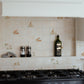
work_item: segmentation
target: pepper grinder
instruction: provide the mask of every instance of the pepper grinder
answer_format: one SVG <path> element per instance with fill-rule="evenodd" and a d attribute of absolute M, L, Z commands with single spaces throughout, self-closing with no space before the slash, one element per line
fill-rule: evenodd
<path fill-rule="evenodd" d="M 29 46 L 26 48 L 27 52 L 27 57 L 31 57 L 31 47 Z"/>
<path fill-rule="evenodd" d="M 25 48 L 26 47 L 22 46 L 20 48 L 20 57 L 25 57 Z"/>

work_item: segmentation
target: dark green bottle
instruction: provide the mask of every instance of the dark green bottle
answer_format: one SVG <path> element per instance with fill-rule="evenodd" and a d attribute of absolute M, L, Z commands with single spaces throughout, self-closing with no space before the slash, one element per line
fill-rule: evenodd
<path fill-rule="evenodd" d="M 59 38 L 59 35 L 57 35 L 57 38 L 55 42 L 54 47 L 55 48 L 54 51 L 54 55 L 59 57 L 60 56 L 62 55 L 62 43 Z"/>

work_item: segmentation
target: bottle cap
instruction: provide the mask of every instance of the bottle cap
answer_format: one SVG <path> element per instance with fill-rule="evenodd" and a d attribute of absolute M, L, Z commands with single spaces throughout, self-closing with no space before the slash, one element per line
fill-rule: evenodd
<path fill-rule="evenodd" d="M 27 46 L 26 49 L 29 49 L 29 46 Z"/>
<path fill-rule="evenodd" d="M 20 49 L 25 49 L 25 47 L 23 46 L 21 46 Z"/>
<path fill-rule="evenodd" d="M 57 38 L 59 38 L 59 35 L 57 35 Z"/>

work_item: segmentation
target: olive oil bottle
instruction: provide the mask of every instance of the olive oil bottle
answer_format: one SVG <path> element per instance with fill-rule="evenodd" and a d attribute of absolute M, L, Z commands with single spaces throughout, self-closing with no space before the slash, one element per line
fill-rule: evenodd
<path fill-rule="evenodd" d="M 58 57 L 62 55 L 62 43 L 59 38 L 59 35 L 57 35 L 56 40 L 54 46 L 54 55 Z"/>

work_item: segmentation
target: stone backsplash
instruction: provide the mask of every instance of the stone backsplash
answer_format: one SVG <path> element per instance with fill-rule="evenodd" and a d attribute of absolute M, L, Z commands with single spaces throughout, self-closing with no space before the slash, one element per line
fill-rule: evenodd
<path fill-rule="evenodd" d="M 54 56 L 53 54 L 54 48 L 53 44 L 56 39 L 56 35 L 58 34 L 60 35 L 60 39 L 62 42 L 63 47 L 62 52 L 63 57 L 66 56 L 75 56 L 75 48 L 76 50 L 75 43 L 75 29 L 74 18 L 60 18 L 56 17 L 50 18 L 43 18 L 41 17 L 37 18 L 21 17 L 0 17 L 0 42 L 1 40 L 0 45 L 0 54 L 6 53 L 6 52 L 10 51 L 14 53 L 18 56 L 20 56 L 20 46 L 26 46 L 30 45 L 32 49 L 32 56 Z"/>

